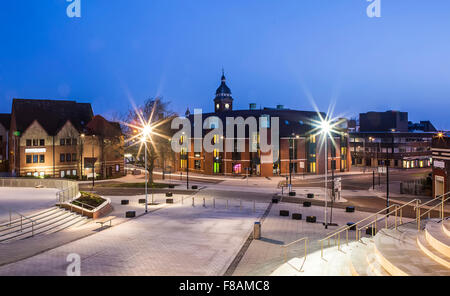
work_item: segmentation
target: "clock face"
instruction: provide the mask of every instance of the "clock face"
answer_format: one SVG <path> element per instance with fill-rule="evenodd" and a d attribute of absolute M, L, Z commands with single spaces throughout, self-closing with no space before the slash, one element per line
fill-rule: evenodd
<path fill-rule="evenodd" d="M 227 109 L 229 109 L 230 105 L 228 104 L 226 104 L 225 107 Z"/>
<path fill-rule="evenodd" d="M 220 107 L 219 103 L 218 105 L 217 103 L 216 108 L 219 109 Z"/>

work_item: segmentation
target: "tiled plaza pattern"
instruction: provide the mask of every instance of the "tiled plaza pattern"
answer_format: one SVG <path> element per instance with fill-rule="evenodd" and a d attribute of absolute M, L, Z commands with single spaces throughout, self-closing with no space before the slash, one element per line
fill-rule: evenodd
<path fill-rule="evenodd" d="M 74 253 L 81 255 L 81 275 L 94 275 L 98 276 L 119 275 L 198 275 L 202 276 L 213 275 L 222 275 L 230 264 L 253 228 L 253 223 L 258 220 L 267 207 L 267 204 L 256 204 L 256 213 L 253 212 L 253 203 L 244 203 L 242 210 L 236 202 L 225 209 L 224 201 L 218 201 L 214 210 L 211 203 L 205 209 L 197 199 L 195 208 L 189 203 L 169 206 L 136 219 L 25 260 L 0 267 L 0 275 L 54 275 L 65 276 L 68 263 L 66 259 L 69 254 Z"/>

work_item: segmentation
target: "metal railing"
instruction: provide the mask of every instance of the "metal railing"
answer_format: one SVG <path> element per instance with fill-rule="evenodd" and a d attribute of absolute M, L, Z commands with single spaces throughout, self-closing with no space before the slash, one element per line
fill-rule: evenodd
<path fill-rule="evenodd" d="M 398 226 L 403 224 L 403 208 L 415 204 L 414 209 L 418 207 L 420 203 L 420 199 L 416 199 L 402 205 L 394 205 L 394 210 L 390 211 L 387 213 L 378 217 L 378 215 L 375 220 L 360 227 L 356 229 L 357 236 L 359 233 L 359 241 L 362 237 L 361 230 L 369 227 L 370 226 L 372 231 L 371 232 L 372 238 L 377 231 L 377 225 L 379 221 L 384 219 L 385 223 L 385 228 L 388 229 L 389 227 L 389 216 L 394 215 L 394 229 L 397 230 Z M 416 213 L 416 222 L 420 220 L 418 220 L 417 210 Z"/>
<path fill-rule="evenodd" d="M 34 227 L 36 222 L 32 219 L 21 214 L 17 212 L 13 211 L 10 210 L 9 213 L 10 222 L 9 225 L 11 229 L 12 227 L 12 214 L 15 214 L 19 216 L 20 218 L 20 232 L 24 231 L 23 230 L 23 220 L 29 220 L 31 223 L 31 228 L 32 236 L 34 236 Z"/>
<path fill-rule="evenodd" d="M 400 222 L 402 225 L 403 219 L 403 210 L 406 206 L 410 206 L 415 203 L 417 207 L 421 200 L 416 199 L 401 206 L 395 204 L 388 207 L 382 210 L 351 225 L 342 226 L 333 232 L 329 233 L 326 237 L 318 241 L 321 243 L 321 257 L 323 258 L 324 241 L 328 241 L 328 246 L 330 246 L 330 239 L 335 238 L 335 245 L 337 245 L 340 251 L 341 239 L 341 234 L 345 231 L 346 239 L 346 244 L 349 245 L 349 232 L 352 228 L 356 230 L 355 235 L 355 240 L 360 241 L 362 236 L 360 234 L 362 229 L 369 226 L 369 225 L 373 225 L 372 232 L 377 229 L 377 222 L 384 218 L 386 221 L 386 229 L 388 221 L 387 217 L 394 214 L 395 216 L 395 227 L 398 227 L 397 219 L 400 214 Z M 362 223 L 367 221 L 374 218 L 376 219 L 368 223 L 363 226 L 360 226 Z"/>
<path fill-rule="evenodd" d="M 435 210 L 439 207 L 439 218 L 442 222 L 445 218 L 445 203 L 450 200 L 450 192 L 448 192 L 432 200 L 431 200 L 426 203 L 419 205 L 415 208 L 417 212 L 417 221 L 418 229 L 420 232 L 421 220 L 423 216 L 428 215 L 428 219 L 431 219 L 431 212 Z M 430 207 L 429 204 L 440 199 L 442 200 L 437 204 L 435 205 Z M 428 210 L 423 213 L 421 212 L 422 210 L 425 206 L 428 206 Z"/>
<path fill-rule="evenodd" d="M 306 262 L 308 247 L 309 242 L 309 238 L 307 237 L 305 237 L 285 245 L 282 245 L 281 248 L 283 248 L 284 252 L 284 259 L 285 263 L 288 263 L 287 256 L 288 248 L 293 245 L 297 244 L 301 242 L 304 242 L 304 260 L 300 269 L 297 269 L 293 266 L 291 266 L 300 272 L 302 272 L 303 267 L 305 262 Z"/>

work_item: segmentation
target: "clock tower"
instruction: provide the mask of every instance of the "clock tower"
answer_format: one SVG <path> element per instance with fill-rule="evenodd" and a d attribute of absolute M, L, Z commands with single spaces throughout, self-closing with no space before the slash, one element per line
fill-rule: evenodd
<path fill-rule="evenodd" d="M 215 112 L 218 112 L 231 111 L 233 106 L 233 100 L 231 91 L 227 85 L 226 84 L 226 79 L 224 73 L 224 71 L 222 71 L 221 85 L 219 87 L 216 92 L 216 96 L 214 100 L 215 108 Z"/>

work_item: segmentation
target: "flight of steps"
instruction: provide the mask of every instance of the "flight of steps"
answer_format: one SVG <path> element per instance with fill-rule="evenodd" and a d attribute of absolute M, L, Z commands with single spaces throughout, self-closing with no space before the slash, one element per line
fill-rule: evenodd
<path fill-rule="evenodd" d="M 358 276 L 450 276 L 450 221 L 448 220 L 441 222 L 437 220 L 428 220 L 425 224 L 425 230 L 418 232 L 416 223 L 411 223 L 400 226 L 397 230 L 393 229 L 381 229 L 373 239 L 363 238 L 362 242 L 354 245 L 349 253 L 350 268 L 353 275 Z"/>
<path fill-rule="evenodd" d="M 51 234 L 62 230 L 74 227 L 79 227 L 89 222 L 87 218 L 73 212 L 57 207 L 53 207 L 44 211 L 28 216 L 26 216 L 34 221 L 34 236 Z M 0 243 L 8 243 L 17 240 L 25 239 L 31 237 L 33 234 L 32 227 L 32 223 L 30 220 L 17 218 L 9 223 L 0 224 Z"/>

